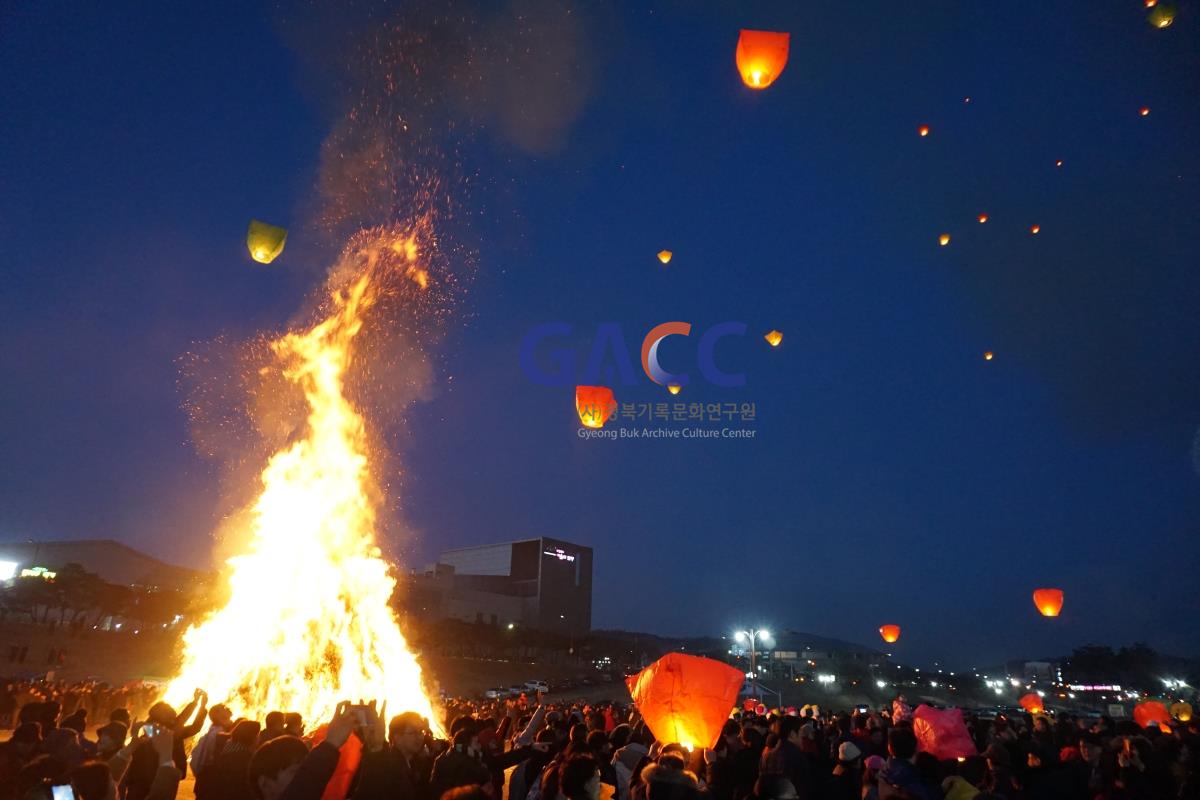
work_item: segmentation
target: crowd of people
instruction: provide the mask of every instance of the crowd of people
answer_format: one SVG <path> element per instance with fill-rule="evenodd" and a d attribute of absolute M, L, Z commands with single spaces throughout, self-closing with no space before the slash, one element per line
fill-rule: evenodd
<path fill-rule="evenodd" d="M 712 747 L 689 750 L 677 742 L 658 741 L 633 708 L 613 703 L 528 701 L 448 702 L 438 726 L 410 711 L 390 717 L 374 704 L 341 703 L 330 719 L 309 731 L 300 715 L 276 710 L 259 719 L 239 718 L 223 703 L 210 706 L 202 690 L 180 711 L 152 697 L 143 686 L 117 692 L 97 684 L 1 684 L 4 702 L 19 700 L 0 723 L 13 725 L 11 738 L 0 745 L 0 800 L 41 800 L 68 796 L 84 800 L 173 800 L 190 772 L 196 800 L 386 800 L 888 800 L 892 798 L 919 800 L 1050 800 L 1200 800 L 1200 727 L 1191 722 L 1166 730 L 1106 718 L 964 715 L 967 728 L 979 754 L 941 761 L 921 749 L 903 703 L 871 712 L 834 713 L 807 706 L 799 712 L 733 712 Z M 69 787 L 72 794 L 59 795 L 54 787 Z"/>

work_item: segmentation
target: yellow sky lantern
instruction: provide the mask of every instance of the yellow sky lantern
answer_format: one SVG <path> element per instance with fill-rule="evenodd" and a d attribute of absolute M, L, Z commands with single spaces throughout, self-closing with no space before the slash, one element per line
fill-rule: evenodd
<path fill-rule="evenodd" d="M 672 251 L 664 249 L 658 252 L 657 256 L 661 263 L 665 265 L 669 263 L 673 255 Z"/>
<path fill-rule="evenodd" d="M 667 388 L 670 394 L 674 395 L 678 395 L 680 393 L 682 386 L 676 383 L 667 383 Z"/>
<path fill-rule="evenodd" d="M 939 243 L 941 246 L 945 246 L 949 244 L 951 240 L 950 234 L 946 233 L 942 233 L 939 237 Z"/>
<path fill-rule="evenodd" d="M 983 354 L 984 360 L 989 361 L 993 360 L 994 356 L 993 351 L 988 350 Z"/>
<path fill-rule="evenodd" d="M 777 330 L 770 330 L 764 337 L 771 347 L 777 347 L 781 342 L 783 338 L 783 334 Z"/>
<path fill-rule="evenodd" d="M 1156 3 L 1151 9 L 1147 17 L 1149 23 L 1155 28 L 1162 29 L 1169 27 L 1174 21 L 1176 13 L 1175 7 L 1169 3 Z"/>
<path fill-rule="evenodd" d="M 735 59 L 737 67 L 744 83 L 747 87 L 758 90 L 765 89 L 775 81 L 785 68 L 788 58 L 790 34 L 785 32 L 777 32 L 750 30 L 740 30 Z"/>
<path fill-rule="evenodd" d="M 266 264 L 270 263 L 282 253 L 286 242 L 287 229 L 252 219 L 248 228 L 246 241 L 248 250 L 252 258 L 257 262 Z"/>

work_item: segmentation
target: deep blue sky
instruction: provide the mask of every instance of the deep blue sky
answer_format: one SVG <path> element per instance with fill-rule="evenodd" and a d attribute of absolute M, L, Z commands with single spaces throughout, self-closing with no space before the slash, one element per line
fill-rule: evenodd
<path fill-rule="evenodd" d="M 1185 2 L 1173 28 L 1152 30 L 1138 2 L 941 3 L 663 4 L 573 11 L 576 47 L 548 49 L 547 60 L 579 59 L 571 102 L 545 96 L 553 136 L 532 143 L 497 122 L 455 149 L 476 187 L 460 200 L 474 216 L 475 277 L 439 349 L 433 400 L 414 406 L 395 440 L 405 479 L 396 499 L 414 534 L 389 548 L 403 564 L 421 566 L 445 548 L 546 534 L 595 547 L 595 626 L 717 634 L 739 623 L 795 628 L 874 644 L 881 622 L 904 626 L 898 656 L 965 667 L 1009 657 L 1056 654 L 1075 644 L 1144 641 L 1178 654 L 1200 653 L 1197 526 L 1200 496 L 1192 445 L 1200 420 L 1198 301 L 1200 5 Z M 178 359 L 203 340 L 280 328 L 317 283 L 330 248 L 301 219 L 312 204 L 321 144 L 333 125 L 320 61 L 304 51 L 307 6 L 223 2 L 159 10 L 11 2 L 0 11 L 0 286 L 0 538 L 117 538 L 173 561 L 207 563 L 219 502 L 218 472 L 189 445 Z M 534 323 L 570 321 L 582 349 L 600 321 L 620 321 L 633 348 L 649 327 L 671 320 L 748 322 L 750 334 L 726 356 L 749 376 L 744 389 L 689 387 L 687 399 L 756 401 L 758 438 L 733 442 L 583 442 L 575 437 L 571 392 L 532 385 L 518 370 L 518 343 Z M 739 27 L 791 31 L 788 69 L 768 92 L 746 91 L 732 67 Z M 284 256 L 268 269 L 248 261 L 242 236 L 251 216 L 296 225 Z M 1063 586 L 1068 604 L 1060 620 L 1039 619 L 1028 597 L 1036 585 Z M 646 380 L 617 394 L 630 402 L 666 399 Z M 534 22 L 562 13 L 542 2 L 514 6 Z M 685 368 L 692 351 L 675 343 L 665 352 Z M 785 344 L 772 351 L 758 337 L 776 327 Z M 521 92 L 499 104 L 521 119 Z M 676 253 L 666 270 L 653 257 L 663 247 Z"/>

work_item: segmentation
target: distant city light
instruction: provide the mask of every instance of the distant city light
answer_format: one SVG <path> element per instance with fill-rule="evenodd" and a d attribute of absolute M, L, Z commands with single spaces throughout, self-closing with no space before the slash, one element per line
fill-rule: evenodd
<path fill-rule="evenodd" d="M 17 562 L 9 561 L 0 561 L 0 580 L 8 580 L 12 579 L 16 576 L 18 567 L 19 566 Z"/>

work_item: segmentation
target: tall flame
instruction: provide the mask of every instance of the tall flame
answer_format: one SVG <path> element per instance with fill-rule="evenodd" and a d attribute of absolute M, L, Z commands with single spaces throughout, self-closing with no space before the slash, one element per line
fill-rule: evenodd
<path fill-rule="evenodd" d="M 306 330 L 288 333 L 270 343 L 275 367 L 302 391 L 308 408 L 303 434 L 271 456 L 261 475 L 262 490 L 250 507 L 247 550 L 228 560 L 229 603 L 185 634 L 182 666 L 166 691 L 167 702 L 182 702 L 197 686 L 238 713 L 260 717 L 272 710 L 297 711 L 314 724 L 327 720 L 339 700 L 387 699 L 389 711 L 414 710 L 439 727 L 422 684 L 421 669 L 403 637 L 389 603 L 395 583 L 375 541 L 376 501 L 372 498 L 366 427 L 363 416 L 345 396 L 345 379 L 365 315 L 398 274 L 424 289 L 430 277 L 418 267 L 416 238 L 375 231 L 350 249 L 351 274 L 331 276 L 343 284 L 331 289 L 323 320 Z"/>

